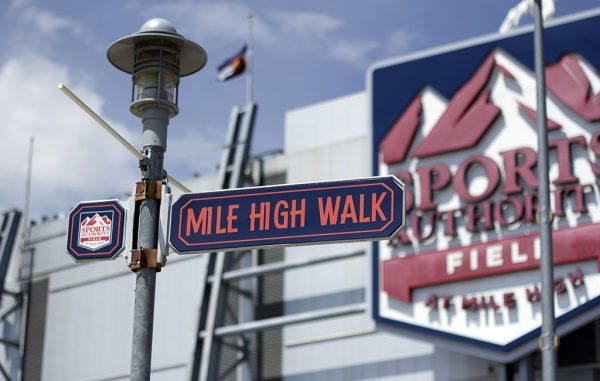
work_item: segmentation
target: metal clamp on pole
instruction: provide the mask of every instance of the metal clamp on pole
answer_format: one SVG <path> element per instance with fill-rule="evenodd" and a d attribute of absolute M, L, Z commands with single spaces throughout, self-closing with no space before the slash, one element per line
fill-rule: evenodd
<path fill-rule="evenodd" d="M 162 265 L 158 262 L 157 257 L 158 249 L 140 248 L 131 251 L 131 261 L 128 267 L 134 272 L 141 268 L 150 268 L 154 269 L 160 273 Z"/>
<path fill-rule="evenodd" d="M 162 197 L 162 188 L 163 184 L 162 180 L 158 180 L 154 181 L 150 180 L 142 180 L 144 181 L 137 182 L 136 185 L 135 199 L 136 203 L 147 199 L 151 199 L 160 200 Z"/>
<path fill-rule="evenodd" d="M 538 339 L 538 347 L 540 351 L 543 351 L 549 349 L 558 350 L 559 344 L 560 344 L 560 340 L 559 336 L 556 336 L 550 337 L 546 335 L 542 334 Z"/>
<path fill-rule="evenodd" d="M 553 211 L 552 210 L 548 210 L 547 215 L 547 221 L 548 223 L 552 223 L 554 219 L 555 215 Z M 546 221 L 542 221 L 542 213 L 543 212 L 539 211 L 535 214 L 535 221 L 538 225 L 539 224 Z"/>
<path fill-rule="evenodd" d="M 138 220 L 137 211 L 138 213 L 141 202 L 145 200 L 158 200 L 159 204 L 162 198 L 163 184 L 162 180 L 146 180 L 148 179 L 136 183 L 135 192 L 135 208 L 136 214 L 134 217 L 134 221 Z M 134 272 L 141 268 L 150 268 L 160 272 L 162 264 L 158 259 L 158 250 L 155 248 L 145 248 L 141 247 L 138 249 L 131 249 L 131 258 L 128 266 Z"/>

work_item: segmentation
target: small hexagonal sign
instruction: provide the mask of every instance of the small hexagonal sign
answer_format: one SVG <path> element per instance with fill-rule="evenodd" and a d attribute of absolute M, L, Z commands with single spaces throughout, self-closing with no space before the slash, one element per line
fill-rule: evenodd
<path fill-rule="evenodd" d="M 125 210 L 117 200 L 101 200 L 99 201 L 88 201 L 80 203 L 69 213 L 69 222 L 66 252 L 77 262 L 90 260 L 113 259 L 124 249 L 124 242 Z"/>

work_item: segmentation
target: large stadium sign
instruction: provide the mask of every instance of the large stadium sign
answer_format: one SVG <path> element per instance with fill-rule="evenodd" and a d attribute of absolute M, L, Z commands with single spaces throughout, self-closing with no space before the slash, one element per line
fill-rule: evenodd
<path fill-rule="evenodd" d="M 533 71 L 533 37 L 530 29 L 507 37 L 490 37 L 376 66 L 371 70 L 369 87 L 372 97 L 374 174 L 395 175 L 406 184 L 406 227 L 394 241 L 378 243 L 374 263 L 374 315 L 377 320 L 413 330 L 434 340 L 458 340 L 464 348 L 475 348 L 484 356 L 505 360 L 525 344 L 531 345 L 538 338 L 541 319 L 539 267 L 540 247 L 537 219 L 538 201 L 535 75 Z M 600 37 L 600 11 L 565 20 L 558 20 L 546 29 L 547 99 L 555 265 L 555 304 L 559 333 L 600 315 L 600 152 Z"/>

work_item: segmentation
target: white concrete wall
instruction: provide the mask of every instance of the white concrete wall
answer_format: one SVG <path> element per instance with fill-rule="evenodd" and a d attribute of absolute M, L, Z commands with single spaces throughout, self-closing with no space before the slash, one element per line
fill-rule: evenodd
<path fill-rule="evenodd" d="M 404 336 L 396 330 L 376 325 L 368 313 L 323 320 L 286 327 L 284 331 L 284 345 L 283 368 L 286 381 L 389 380 L 434 381 L 471 379 L 488 375 L 490 371 L 488 362 L 435 347 L 431 344 Z M 286 118 L 285 151 L 288 163 L 287 178 L 290 183 L 366 177 L 371 175 L 369 129 L 367 117 L 367 94 L 360 93 L 288 112 Z M 286 259 L 311 258 L 365 249 L 367 256 L 298 269 L 286 272 L 284 288 L 286 303 L 286 313 L 306 312 L 334 306 L 364 302 L 370 305 L 371 281 L 371 243 L 349 243 L 341 244 L 286 248 Z"/>

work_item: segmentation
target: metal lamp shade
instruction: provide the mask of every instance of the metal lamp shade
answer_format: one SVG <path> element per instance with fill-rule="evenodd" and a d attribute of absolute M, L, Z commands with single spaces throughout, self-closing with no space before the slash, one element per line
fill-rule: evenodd
<path fill-rule="evenodd" d="M 133 81 L 132 96 L 130 110 L 134 115 L 141 117 L 145 108 L 157 106 L 168 109 L 170 118 L 178 114 L 178 87 L 180 77 L 191 74 L 201 69 L 206 63 L 206 53 L 200 46 L 178 34 L 174 26 L 165 19 L 155 18 L 144 23 L 139 31 L 132 35 L 119 39 L 110 46 L 107 52 L 107 56 L 110 62 L 119 69 L 132 75 Z"/>
<path fill-rule="evenodd" d="M 179 51 L 179 75 L 182 77 L 195 73 L 204 67 L 207 61 L 207 54 L 201 46 L 177 33 L 176 30 L 169 21 L 162 19 L 151 19 L 145 23 L 139 31 L 131 35 L 122 38 L 112 43 L 108 49 L 107 54 L 107 59 L 117 68 L 132 75 L 134 71 L 134 61 L 136 46 L 141 43 L 153 40 L 163 40 L 171 45 L 175 46 Z"/>

